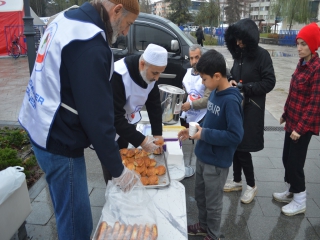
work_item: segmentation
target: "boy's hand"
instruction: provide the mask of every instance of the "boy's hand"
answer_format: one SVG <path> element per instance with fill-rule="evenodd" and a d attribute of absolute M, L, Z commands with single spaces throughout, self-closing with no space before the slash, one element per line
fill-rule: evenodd
<path fill-rule="evenodd" d="M 180 141 L 185 141 L 183 140 L 189 139 L 189 129 L 185 129 L 181 130 L 178 134 L 178 137 Z"/>
<path fill-rule="evenodd" d="M 201 137 L 202 127 L 199 126 L 201 125 L 198 125 L 196 126 L 198 130 L 196 134 L 191 137 L 190 138 L 190 139 L 194 139 L 199 140 Z"/>

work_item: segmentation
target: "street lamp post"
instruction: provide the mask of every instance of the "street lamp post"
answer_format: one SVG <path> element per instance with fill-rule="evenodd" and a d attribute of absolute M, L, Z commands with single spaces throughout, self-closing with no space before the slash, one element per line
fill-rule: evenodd
<path fill-rule="evenodd" d="M 31 75 L 34 66 L 36 55 L 35 48 L 35 44 L 34 37 L 36 33 L 35 32 L 33 26 L 33 19 L 30 14 L 30 11 L 29 0 L 24 0 L 24 10 L 25 16 L 23 17 L 24 23 L 24 35 L 26 36 L 27 46 L 27 53 L 29 65 L 29 74 Z"/>

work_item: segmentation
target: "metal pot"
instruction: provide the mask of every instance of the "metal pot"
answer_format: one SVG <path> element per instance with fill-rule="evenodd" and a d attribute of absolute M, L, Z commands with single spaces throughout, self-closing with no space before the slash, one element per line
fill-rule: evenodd
<path fill-rule="evenodd" d="M 159 86 L 158 84 L 160 94 L 160 98 L 162 110 L 162 122 L 165 124 L 176 124 L 179 120 L 179 118 L 183 101 L 183 96 L 184 98 L 185 91 L 177 87 L 169 85 L 164 84 L 160 84 Z"/>

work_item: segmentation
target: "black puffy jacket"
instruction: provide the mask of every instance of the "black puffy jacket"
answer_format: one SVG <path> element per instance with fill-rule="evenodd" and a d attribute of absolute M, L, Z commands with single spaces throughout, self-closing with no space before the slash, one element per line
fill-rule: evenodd
<path fill-rule="evenodd" d="M 225 41 L 228 49 L 233 57 L 234 61 L 231 71 L 232 78 L 238 83 L 241 79 L 243 83 L 243 90 L 245 99 L 244 108 L 244 136 L 242 141 L 238 147 L 237 151 L 253 152 L 262 150 L 264 147 L 264 119 L 266 94 L 274 88 L 276 81 L 272 61 L 268 51 L 258 46 L 259 38 L 259 33 L 257 25 L 251 19 L 242 19 L 228 28 L 225 34 Z M 245 46 L 243 49 L 237 46 L 237 39 L 242 41 Z"/>

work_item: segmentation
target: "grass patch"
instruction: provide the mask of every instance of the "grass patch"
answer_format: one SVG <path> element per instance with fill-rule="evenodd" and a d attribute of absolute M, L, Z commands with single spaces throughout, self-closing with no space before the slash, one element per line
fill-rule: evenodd
<path fill-rule="evenodd" d="M 10 128 L 6 127 L 4 128 L 0 128 L 0 171 L 5 169 L 8 167 L 20 166 L 24 168 L 24 172 L 26 175 L 26 181 L 29 188 L 41 177 L 43 173 L 39 166 L 31 148 L 30 140 L 26 132 L 19 128 Z"/>

